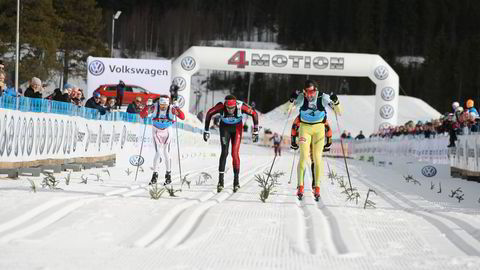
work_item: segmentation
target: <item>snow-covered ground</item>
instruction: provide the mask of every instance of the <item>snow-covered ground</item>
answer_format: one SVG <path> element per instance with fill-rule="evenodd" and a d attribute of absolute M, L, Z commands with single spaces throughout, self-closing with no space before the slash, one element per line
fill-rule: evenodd
<path fill-rule="evenodd" d="M 171 197 L 165 192 L 159 200 L 150 199 L 148 183 L 152 173 L 150 160 L 140 169 L 138 180 L 134 181 L 135 167 L 100 168 L 71 173 L 69 186 L 65 180 L 70 172 L 63 172 L 54 176 L 61 182 L 56 190 L 41 187 L 42 177 L 21 176 L 16 180 L 0 179 L 0 269 L 450 269 L 480 269 L 480 184 L 450 177 L 443 174 L 427 180 L 419 175 L 411 174 L 419 183 L 405 181 L 406 172 L 384 167 L 376 167 L 371 163 L 349 159 L 348 163 L 351 183 L 360 196 L 358 202 L 348 201 L 338 180 L 328 179 L 328 172 L 334 172 L 348 182 L 343 159 L 325 158 L 324 175 L 321 185 L 321 202 L 315 202 L 310 192 L 310 173 L 307 171 L 306 196 L 302 202 L 295 197 L 297 155 L 285 149 L 275 160 L 273 172 L 283 172 L 275 191 L 263 204 L 260 199 L 260 188 L 254 177 L 269 169 L 273 159 L 273 149 L 250 144 L 241 144 L 241 189 L 235 194 L 231 188 L 233 176 L 230 156 L 227 160 L 226 189 L 216 194 L 218 160 L 220 151 L 217 138 L 212 138 L 210 144 L 194 145 L 187 141 L 181 141 L 182 173 L 192 183 L 181 185 L 175 145 L 172 149 L 173 163 L 173 188 L 182 190 Z M 363 128 L 364 123 L 358 121 L 347 124 L 348 117 L 339 119 L 351 130 Z M 375 190 L 376 194 L 371 193 L 369 199 L 376 204 L 376 208 L 363 208 L 369 188 Z M 461 188 L 464 201 L 450 196 L 456 188 Z M 422 105 L 406 103 L 407 108 L 418 106 L 420 111 L 428 111 Z M 153 152 L 152 145 L 144 145 L 143 152 Z M 277 108 L 278 117 L 286 118 L 281 108 Z M 29 179 L 35 183 L 37 191 L 33 193 Z M 213 179 L 202 178 L 202 172 L 211 175 Z M 164 165 L 160 164 L 160 176 L 164 174 Z M 346 105 L 349 101 L 343 97 L 339 98 Z M 82 183 L 82 178 L 87 178 L 87 183 Z M 276 124 L 283 128 L 283 121 Z"/>
<path fill-rule="evenodd" d="M 139 173 L 138 182 L 133 182 L 134 168 L 91 169 L 81 172 L 72 172 L 69 186 L 65 182 L 67 171 L 55 176 L 61 181 L 58 191 L 40 187 L 41 177 L 22 177 L 16 180 L 0 180 L 0 269 L 450 269 L 480 269 L 480 237 L 479 184 L 457 179 L 434 179 L 435 188 L 425 181 L 421 185 L 405 182 L 401 173 L 360 161 L 348 160 L 352 186 L 358 189 L 360 196 L 358 203 L 347 201 L 337 181 L 326 178 L 330 169 L 347 180 L 344 160 L 325 158 L 325 176 L 321 184 L 321 202 L 315 202 L 310 192 L 309 172 L 306 181 L 306 195 L 303 201 L 298 201 L 295 195 L 296 182 L 295 171 L 290 183 L 291 164 L 299 157 L 286 150 L 276 160 L 273 171 L 285 172 L 274 192 L 264 204 L 259 200 L 260 188 L 254 178 L 270 167 L 273 157 L 273 149 L 246 144 L 241 145 L 241 189 L 235 194 L 231 189 L 233 175 L 230 157 L 227 161 L 226 189 L 220 193 L 215 193 L 219 146 L 211 144 L 196 149 L 215 150 L 216 155 L 202 155 L 186 157 L 182 161 L 182 172 L 191 182 L 191 186 L 183 185 L 182 191 L 171 197 L 166 193 L 157 201 L 150 198 L 147 184 L 151 175 L 149 161 Z M 368 198 L 376 204 L 376 208 L 362 209 L 369 187 L 377 191 Z M 448 194 L 459 186 L 465 193 L 465 200 L 460 203 Z M 177 165 L 174 161 L 173 181 L 175 190 L 181 188 Z M 35 181 L 38 191 L 33 193 L 27 178 Z M 214 179 L 199 178 L 202 172 L 210 174 Z M 87 184 L 81 183 L 83 177 L 88 177 Z M 443 191 L 438 193 L 440 181 Z M 97 181 L 96 173 L 103 180 Z"/>

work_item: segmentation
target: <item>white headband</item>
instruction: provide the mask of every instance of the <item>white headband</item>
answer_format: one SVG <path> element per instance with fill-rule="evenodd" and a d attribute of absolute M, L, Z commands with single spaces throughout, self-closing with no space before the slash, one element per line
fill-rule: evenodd
<path fill-rule="evenodd" d="M 159 104 L 168 105 L 169 103 L 169 98 L 167 98 L 163 97 L 159 99 Z"/>

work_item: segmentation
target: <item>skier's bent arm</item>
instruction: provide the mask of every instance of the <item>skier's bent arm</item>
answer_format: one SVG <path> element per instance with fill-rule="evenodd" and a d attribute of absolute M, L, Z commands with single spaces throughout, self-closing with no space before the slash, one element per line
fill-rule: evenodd
<path fill-rule="evenodd" d="M 183 112 L 180 108 L 176 107 L 173 107 L 172 109 L 172 113 L 178 117 L 179 119 L 184 120 L 185 120 L 185 116 Z"/>
<path fill-rule="evenodd" d="M 209 131 L 210 122 L 213 115 L 214 115 L 220 112 L 223 108 L 224 106 L 222 102 L 218 103 L 213 107 L 209 109 L 206 115 L 204 131 Z"/>
<path fill-rule="evenodd" d="M 249 106 L 245 104 L 242 104 L 241 110 L 242 108 L 242 113 L 244 113 L 248 115 L 252 116 L 254 125 L 254 128 L 258 128 L 258 115 L 256 111 Z"/>

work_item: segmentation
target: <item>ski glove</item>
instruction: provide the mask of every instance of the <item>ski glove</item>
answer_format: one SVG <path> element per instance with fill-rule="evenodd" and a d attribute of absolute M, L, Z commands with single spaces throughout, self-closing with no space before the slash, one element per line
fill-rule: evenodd
<path fill-rule="evenodd" d="M 254 126 L 252 136 L 252 140 L 254 143 L 258 142 L 259 138 L 258 129 L 259 128 L 255 127 Z"/>
<path fill-rule="evenodd" d="M 299 147 L 296 141 L 297 140 L 297 136 L 292 136 L 291 139 L 291 149 L 296 150 L 299 148 Z"/>
<path fill-rule="evenodd" d="M 291 95 L 289 101 L 292 103 L 297 99 L 298 95 L 298 93 L 296 89 Z"/>
<path fill-rule="evenodd" d="M 330 100 L 332 101 L 334 105 L 338 105 L 339 103 L 338 98 L 336 94 L 332 94 L 331 96 L 330 94 Z"/>
<path fill-rule="evenodd" d="M 208 131 L 204 131 L 203 134 L 203 138 L 205 142 L 207 142 L 210 136 L 210 132 Z"/>

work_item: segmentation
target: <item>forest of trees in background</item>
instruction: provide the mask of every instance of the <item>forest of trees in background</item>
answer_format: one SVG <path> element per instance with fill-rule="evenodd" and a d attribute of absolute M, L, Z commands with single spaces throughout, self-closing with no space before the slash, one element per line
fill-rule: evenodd
<path fill-rule="evenodd" d="M 117 23 L 119 30 L 116 35 L 115 45 L 130 51 L 153 51 L 163 57 L 175 57 L 193 45 L 203 45 L 210 40 L 238 40 L 276 42 L 289 50 L 302 50 L 365 53 L 380 54 L 400 75 L 401 94 L 418 97 L 426 101 L 441 112 L 448 111 L 453 100 L 463 101 L 472 97 L 480 104 L 480 1 L 468 0 L 297 0 L 171 0 L 164 1 L 152 0 L 137 1 L 133 0 L 97 0 L 106 12 L 122 9 L 123 14 Z M 304 77 L 278 75 L 256 74 L 251 99 L 262 105 L 260 111 L 268 111 L 283 101 L 291 90 L 300 87 Z M 368 79 L 348 78 L 350 94 L 374 94 L 374 85 Z M 322 88 L 336 91 L 340 86 L 338 78 L 319 77 Z M 426 60 L 422 64 L 403 65 L 395 60 L 403 56 L 420 56 Z M 246 79 L 234 80 L 233 92 L 244 91 L 248 86 L 248 75 Z"/>
<path fill-rule="evenodd" d="M 477 0 L 240 0 L 57 0 L 22 0 L 22 44 L 28 44 L 27 49 L 37 48 L 37 52 L 32 54 L 30 62 L 22 60 L 22 68 L 31 71 L 20 74 L 48 73 L 48 67 L 53 66 L 69 74 L 81 71 L 81 64 L 89 53 L 96 56 L 107 55 L 111 36 L 112 14 L 121 9 L 122 14 L 115 24 L 115 48 L 120 48 L 126 56 L 135 57 L 141 52 L 149 51 L 166 58 L 174 58 L 193 45 L 206 45 L 215 40 L 276 42 L 287 50 L 347 52 L 380 54 L 400 76 L 401 94 L 422 98 L 441 112 L 448 111 L 453 100 L 463 101 L 471 97 L 480 103 L 480 4 Z M 300 87 L 306 76 L 290 75 L 254 74 L 251 99 L 257 103 L 260 111 L 265 112 L 285 101 L 290 92 Z M 4 46 L 14 43 L 16 0 L 0 0 L 0 53 L 5 52 Z M 248 74 L 229 74 L 230 81 L 224 82 L 212 78 L 210 88 L 216 88 L 215 82 L 222 83 L 244 100 L 248 86 Z M 374 84 L 365 78 L 348 78 L 350 94 L 374 94 Z M 324 77 L 312 77 L 320 82 L 320 89 L 328 91 L 337 91 L 344 78 Z M 407 65 L 398 62 L 396 57 L 417 56 L 425 59 L 424 63 Z M 55 50 L 64 52 L 75 61 L 66 62 L 70 59 L 55 59 Z M 33 62 L 42 64 L 36 68 Z"/>

